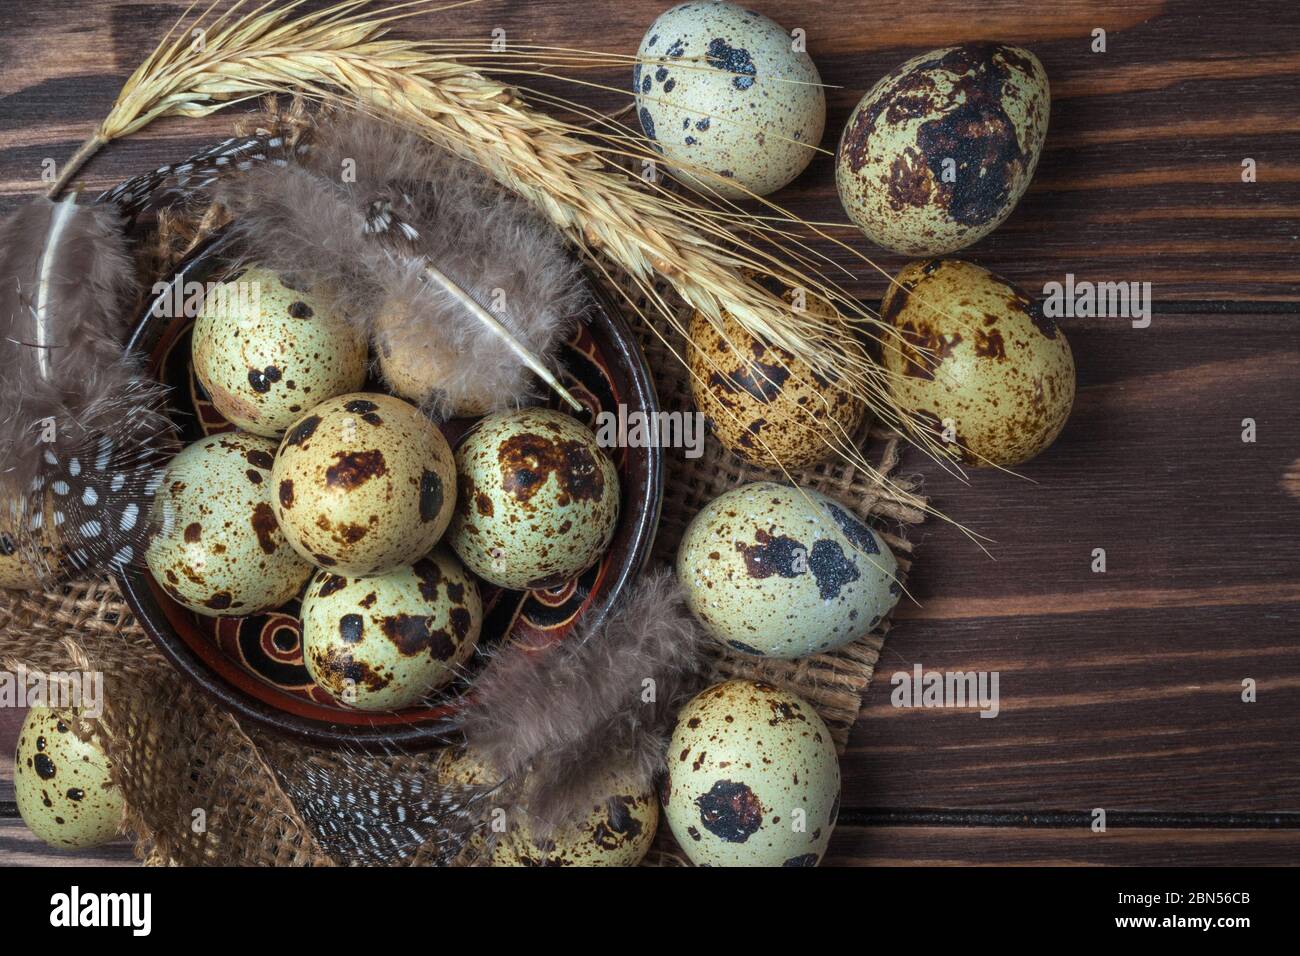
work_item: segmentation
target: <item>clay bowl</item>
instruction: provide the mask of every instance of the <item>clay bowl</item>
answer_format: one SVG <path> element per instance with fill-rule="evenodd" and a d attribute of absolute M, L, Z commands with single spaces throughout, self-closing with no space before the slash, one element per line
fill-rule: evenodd
<path fill-rule="evenodd" d="M 206 618 L 189 611 L 170 598 L 144 568 L 130 570 L 118 580 L 126 600 L 148 634 L 183 675 L 242 719 L 319 744 L 366 750 L 417 749 L 444 743 L 468 682 L 457 683 L 421 705 L 395 712 L 363 712 L 335 703 L 312 684 L 303 661 L 296 601 L 276 612 L 241 618 Z M 621 480 L 621 513 L 612 544 L 600 562 L 572 582 L 556 589 L 525 592 L 504 591 L 482 583 L 485 612 L 480 651 L 507 639 L 543 644 L 562 639 L 578 624 L 600 621 L 647 561 L 657 527 L 662 496 L 661 451 L 657 448 L 610 449 Z M 579 418 L 591 425 L 600 410 L 658 412 L 658 401 L 644 356 L 621 313 L 598 284 L 590 283 L 595 306 L 588 322 L 560 349 L 561 381 L 587 408 Z M 191 317 L 170 318 L 163 295 L 153 302 L 133 332 L 129 346 L 147 356 L 151 373 L 172 388 L 172 414 L 186 443 L 232 427 L 217 413 L 192 372 L 190 356 Z M 172 279 L 172 283 L 221 281 L 234 259 L 230 241 L 220 236 L 192 255 Z M 449 421 L 443 428 L 453 446 L 473 420 Z M 483 661 L 482 652 L 470 664 L 470 675 Z"/>

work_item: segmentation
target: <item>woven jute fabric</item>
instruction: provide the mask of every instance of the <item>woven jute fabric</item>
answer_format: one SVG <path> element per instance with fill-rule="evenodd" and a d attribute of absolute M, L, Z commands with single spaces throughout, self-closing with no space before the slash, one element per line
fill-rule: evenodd
<path fill-rule="evenodd" d="M 136 621 L 111 580 L 74 582 L 44 593 L 0 591 L 0 667 L 15 672 L 97 671 L 104 675 L 104 713 L 93 729 L 105 746 L 127 807 L 126 827 L 141 861 L 154 865 L 330 865 L 335 864 L 281 784 L 285 771 L 308 764 L 346 785 L 374 780 L 377 774 L 409 786 L 436 779 L 436 753 L 372 756 L 319 749 L 242 723 L 176 674 Z M 718 648 L 714 665 L 718 678 L 759 678 L 806 698 L 827 721 L 842 752 L 890 625 L 887 619 L 875 632 L 833 652 L 795 661 L 757 660 Z M 897 475 L 900 441 L 895 435 L 865 429 L 860 438 L 878 472 L 891 478 L 889 485 L 842 461 L 790 475 L 801 485 L 824 491 L 872 522 L 890 544 L 904 572 L 910 565 L 909 527 L 922 522 L 925 508 L 912 480 Z M 783 480 L 785 476 L 740 462 L 709 436 L 703 455 L 692 460 L 679 450 L 666 450 L 664 508 L 652 562 L 671 563 L 686 525 L 704 504 L 729 489 L 759 479 Z M 683 345 L 671 332 L 666 343 L 630 307 L 627 318 L 634 323 L 665 410 L 693 411 L 688 374 L 672 353 Z M 675 866 L 683 861 L 664 828 L 647 863 Z M 405 863 L 430 863 L 440 858 L 434 846 L 411 853 Z M 653 314 L 631 284 L 615 278 L 644 312 Z"/>

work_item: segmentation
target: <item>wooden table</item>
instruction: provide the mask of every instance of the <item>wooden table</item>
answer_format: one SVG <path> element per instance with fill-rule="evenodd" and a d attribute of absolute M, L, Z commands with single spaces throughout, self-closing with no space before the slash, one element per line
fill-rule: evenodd
<path fill-rule="evenodd" d="M 1005 226 L 963 253 L 1035 292 L 1073 272 L 1079 279 L 1152 282 L 1157 311 L 1149 329 L 1118 319 L 1065 320 L 1078 367 L 1079 393 L 1072 418 L 1056 445 L 1015 476 L 978 472 L 964 486 L 915 454 L 906 465 L 924 476 L 936 506 L 995 540 L 993 561 L 941 521 L 922 527 L 913 584 L 918 604 L 901 609 L 844 761 L 844 813 L 828 859 L 840 863 L 1295 863 L 1300 853 L 1300 298 L 1300 7 L 1291 0 L 1226 4 L 1204 0 L 998 0 L 976 3 L 941 0 L 758 0 L 752 5 L 790 28 L 801 27 L 829 90 L 828 146 L 860 95 L 893 66 L 918 51 L 957 41 L 987 39 L 1027 44 L 1042 58 L 1053 84 L 1052 126 L 1033 186 Z M 39 191 L 42 159 L 64 160 L 109 107 L 120 84 L 183 5 L 174 2 L 6 0 L 0 15 L 0 213 Z M 483 36 L 502 26 L 511 40 L 632 53 L 661 0 L 615 2 L 485 2 L 411 21 L 400 32 L 422 36 Z M 989 720 L 972 711 L 895 709 L 890 676 L 919 662 L 927 669 L 1000 672 L 1001 713 Z M 100 155 L 82 177 L 95 190 L 223 136 L 230 119 L 166 121 Z M 779 198 L 809 219 L 842 221 L 829 158 L 821 158 Z M 15 817 L 7 765 L 0 772 L 0 863 L 63 861 L 33 841 Z M 855 290 L 874 305 L 885 282 L 861 268 Z M 619 94 L 590 92 L 583 101 L 612 111 L 626 102 Z M 904 263 L 856 238 L 856 245 L 892 272 Z M 0 712 L 0 745 L 12 748 L 17 715 Z M 1107 832 L 1089 829 L 1095 807 L 1107 810 Z M 117 847 L 73 859 L 121 861 Z M 1095 28 L 1106 30 L 1106 52 L 1091 52 Z M 1257 182 L 1241 181 L 1245 158 L 1256 161 Z M 1106 549 L 1106 573 L 1091 570 L 1096 548 Z M 1258 700 L 1242 702 L 1245 678 L 1256 681 Z M 1241 440 L 1246 418 L 1255 421 L 1256 441 Z M 600 77 L 624 89 L 628 76 Z"/>

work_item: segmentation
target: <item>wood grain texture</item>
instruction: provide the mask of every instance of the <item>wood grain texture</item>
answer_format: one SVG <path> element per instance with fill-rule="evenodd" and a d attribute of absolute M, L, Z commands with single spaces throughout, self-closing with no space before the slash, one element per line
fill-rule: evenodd
<path fill-rule="evenodd" d="M 1004 827 L 842 826 L 837 828 L 823 866 L 1160 866 L 1289 866 L 1300 860 L 1300 831 L 1197 829 L 1112 829 L 1100 834 L 1083 827 L 1071 830 Z"/>
<path fill-rule="evenodd" d="M 1152 282 L 1157 312 L 1150 328 L 1138 331 L 1122 320 L 1065 320 L 1081 384 L 1075 412 L 1056 446 L 1014 476 L 975 472 L 965 486 L 916 454 L 909 459 L 938 507 L 996 541 L 990 561 L 953 527 L 931 521 L 922 530 L 912 587 L 918 604 L 901 609 L 843 763 L 845 808 L 922 815 L 935 807 L 957 815 L 935 826 L 841 825 L 827 863 L 1222 864 L 1297 862 L 1296 830 L 1228 829 L 1231 813 L 1300 810 L 1300 652 L 1294 633 L 1300 612 L 1300 293 L 1300 6 L 1289 0 L 1220 5 L 1190 0 L 986 0 L 879 0 L 866 11 L 859 0 L 761 0 L 751 5 L 806 35 L 828 89 L 827 149 L 859 97 L 892 66 L 927 48 L 978 38 L 1023 43 L 1043 59 L 1053 87 L 1053 114 L 1043 158 L 1031 189 L 1005 225 L 964 254 L 1037 292 L 1069 271 L 1081 279 Z M 183 3 L 5 0 L 0 18 L 0 215 L 39 190 L 42 159 L 66 159 L 106 111 L 123 81 Z M 416 18 L 396 31 L 409 37 L 485 37 L 502 26 L 509 40 L 630 53 L 666 0 L 583 3 L 494 0 Z M 998 670 L 1002 713 L 991 721 L 970 711 L 900 710 L 890 706 L 890 676 L 919 662 L 931 670 Z M 166 120 L 100 154 L 83 175 L 95 191 L 224 136 L 230 116 L 207 120 Z M 1094 809 L 1206 813 L 1203 827 L 1124 827 L 1105 834 L 1045 824 L 1041 815 Z M 815 222 L 844 222 L 827 156 L 775 199 Z M 847 286 L 874 306 L 886 281 L 848 253 L 825 248 L 855 275 Z M 626 104 L 626 95 L 529 80 L 610 111 Z M 41 849 L 12 835 L 21 822 L 0 820 L 0 863 L 10 849 L 38 862 Z M 837 234 L 891 273 L 904 263 L 847 230 Z M 1026 825 L 969 826 L 991 809 L 1026 814 Z M 0 749 L 10 751 L 17 727 L 0 712 Z M 628 77 L 610 71 L 585 77 L 626 89 Z M 1089 51 L 1094 28 L 1107 30 L 1107 53 Z M 1093 548 L 1106 548 L 1107 573 L 1090 571 Z M 1257 703 L 1241 702 L 1241 680 L 1258 682 Z M 1258 163 L 1258 183 L 1241 182 L 1241 161 Z M 1243 418 L 1255 419 L 1257 441 L 1241 442 Z M 7 767 L 0 771 L 0 806 L 8 794 Z"/>
<path fill-rule="evenodd" d="M 845 759 L 846 806 L 1251 811 L 1300 809 L 1300 766 L 1293 757 L 1300 702 L 1300 652 L 1293 637 L 1300 610 L 1300 508 L 1283 487 L 1300 444 L 1300 334 L 1290 316 L 1160 315 L 1147 330 L 1108 320 L 1065 322 L 1076 359 L 1080 390 L 1073 415 L 1056 445 L 1021 469 L 1024 480 L 989 472 L 971 473 L 969 489 L 921 461 L 936 506 L 995 540 L 992 561 L 952 527 L 933 521 L 922 527 L 911 586 L 918 603 L 901 608 Z M 920 662 L 926 669 L 1000 672 L 1001 713 L 993 720 L 972 711 L 898 709 L 891 705 L 891 676 Z M 1243 678 L 1257 681 L 1257 703 L 1241 702 Z M 1106 549 L 1106 573 L 1091 571 L 1094 548 Z M 1256 442 L 1241 441 L 1245 418 L 1256 422 Z"/>
<path fill-rule="evenodd" d="M 10 819 L 0 818 L 0 866 L 9 867 L 39 866 L 44 867 L 71 866 L 137 866 L 131 846 L 127 841 L 121 840 L 96 848 L 78 851 L 64 851 L 52 849 L 32 834 L 20 819 Z"/>

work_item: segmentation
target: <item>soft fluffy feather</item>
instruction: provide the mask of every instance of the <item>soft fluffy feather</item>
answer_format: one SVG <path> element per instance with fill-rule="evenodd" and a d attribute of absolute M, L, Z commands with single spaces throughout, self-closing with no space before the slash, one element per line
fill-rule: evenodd
<path fill-rule="evenodd" d="M 641 786 L 650 787 L 664 765 L 664 753 L 675 716 L 682 705 L 703 686 L 707 674 L 706 637 L 684 605 L 680 588 L 670 569 L 647 572 L 624 599 L 603 621 L 583 626 L 557 644 L 541 650 L 512 644 L 497 652 L 473 684 L 461 721 L 468 747 L 496 768 L 508 786 L 513 785 L 538 831 L 570 821 L 604 796 L 597 791 L 604 771 L 627 770 Z M 653 689 L 652 700 L 644 700 L 648 687 Z"/>
<path fill-rule="evenodd" d="M 386 300 L 407 318 L 385 332 L 388 348 L 431 342 L 460 357 L 427 403 L 427 411 L 443 416 L 484 394 L 493 395 L 495 408 L 515 407 L 537 396 L 534 382 L 515 352 L 444 289 L 426 279 L 422 264 L 432 262 L 497 318 L 516 339 L 545 362 L 586 305 L 576 262 L 568 255 L 559 234 L 519 200 L 504 192 L 479 170 L 399 128 L 363 117 L 330 113 L 306 134 L 311 144 L 284 167 L 263 165 L 242 176 L 214 184 L 214 196 L 231 211 L 250 257 L 278 271 L 311 275 L 331 287 L 343 310 L 371 336 L 377 311 Z"/>
<path fill-rule="evenodd" d="M 149 503 L 160 464 L 160 443 L 170 427 L 161 411 L 162 389 L 143 380 L 137 361 L 123 354 L 124 310 L 133 301 L 134 269 L 115 208 L 39 199 L 19 209 L 0 229 L 0 480 L 17 516 L 20 544 L 37 573 L 52 571 L 43 564 L 51 533 L 68 553 L 73 570 L 105 566 L 116 568 L 140 558 Z"/>

